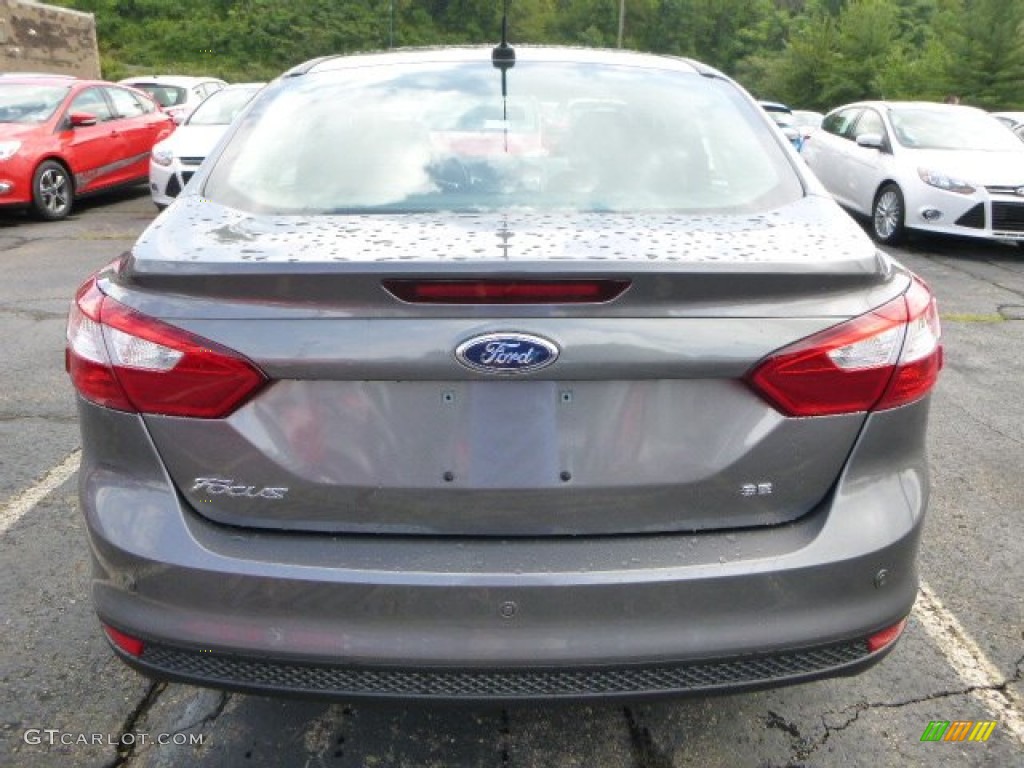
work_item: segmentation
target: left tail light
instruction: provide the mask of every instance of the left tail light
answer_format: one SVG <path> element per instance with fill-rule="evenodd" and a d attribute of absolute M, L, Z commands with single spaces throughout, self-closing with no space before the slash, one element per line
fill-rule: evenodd
<path fill-rule="evenodd" d="M 66 366 L 76 390 L 87 400 L 109 408 L 138 413 L 209 419 L 224 418 L 253 396 L 267 381 L 267 377 L 251 362 L 236 352 L 126 307 L 101 292 L 93 277 L 78 290 L 69 314 L 67 329 Z"/>

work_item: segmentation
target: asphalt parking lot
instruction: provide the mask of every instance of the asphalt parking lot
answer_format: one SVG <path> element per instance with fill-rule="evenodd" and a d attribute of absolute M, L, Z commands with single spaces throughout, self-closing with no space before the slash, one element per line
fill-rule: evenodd
<path fill-rule="evenodd" d="M 1001 244 L 929 239 L 914 242 L 895 254 L 928 281 L 940 299 L 947 364 L 934 396 L 930 437 L 934 490 L 920 563 L 923 591 L 903 639 L 888 659 L 861 676 L 757 693 L 666 701 L 585 705 L 471 706 L 333 704 L 269 699 L 149 682 L 115 660 L 101 635 L 90 604 L 88 552 L 74 494 L 79 442 L 73 394 L 63 371 L 64 317 L 72 292 L 87 275 L 128 248 L 156 213 L 144 189 L 84 203 L 67 222 L 43 223 L 0 211 L 0 536 L 3 652 L 0 656 L 0 766 L 17 766 L 437 766 L 667 768 L 671 766 L 1004 766 L 1024 764 L 1024 415 L 1024 250 Z M 922 742 L 924 728 L 933 721 L 996 721 L 986 742 Z"/>

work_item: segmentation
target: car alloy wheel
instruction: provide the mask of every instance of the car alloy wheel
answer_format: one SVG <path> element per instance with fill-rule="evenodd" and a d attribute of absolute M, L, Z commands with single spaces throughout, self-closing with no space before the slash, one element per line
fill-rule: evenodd
<path fill-rule="evenodd" d="M 887 184 L 881 189 L 876 198 L 874 206 L 872 219 L 874 236 L 880 242 L 887 244 L 895 244 L 902 240 L 904 235 L 904 203 L 902 194 L 898 186 L 894 184 Z"/>
<path fill-rule="evenodd" d="M 72 204 L 72 186 L 70 177 L 66 169 L 61 164 L 54 161 L 46 161 L 40 165 L 35 174 L 33 181 L 33 208 L 40 217 L 47 220 L 56 220 L 65 218 L 70 212 Z"/>

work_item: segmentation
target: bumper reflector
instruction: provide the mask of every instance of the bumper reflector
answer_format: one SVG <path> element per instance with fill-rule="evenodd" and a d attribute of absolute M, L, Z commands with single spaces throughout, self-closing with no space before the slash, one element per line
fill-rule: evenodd
<path fill-rule="evenodd" d="M 104 624 L 102 625 L 105 632 L 112 644 L 129 655 L 137 657 L 141 655 L 144 649 L 144 645 L 141 640 L 125 634 L 111 627 Z"/>
<path fill-rule="evenodd" d="M 867 642 L 869 652 L 874 652 L 882 649 L 894 643 L 900 636 L 905 628 L 908 620 L 904 619 L 899 622 L 868 637 Z"/>

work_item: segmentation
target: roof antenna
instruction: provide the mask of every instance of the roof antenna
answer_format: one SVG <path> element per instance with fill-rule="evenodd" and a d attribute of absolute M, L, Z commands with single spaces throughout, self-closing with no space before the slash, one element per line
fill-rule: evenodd
<path fill-rule="evenodd" d="M 501 39 L 500 44 L 492 49 L 492 65 L 501 70 L 501 85 L 503 104 L 503 114 L 505 149 L 508 152 L 507 86 L 507 71 L 515 65 L 515 50 L 509 45 L 507 36 L 508 20 L 508 0 L 504 0 L 501 28 Z"/>
<path fill-rule="evenodd" d="M 500 44 L 492 49 L 492 62 L 493 66 L 502 70 L 503 80 L 503 96 L 505 95 L 504 88 L 504 76 L 507 69 L 513 67 L 515 63 L 515 50 L 509 45 L 507 36 L 508 20 L 508 0 L 504 0 L 503 13 L 501 25 L 501 39 Z"/>

